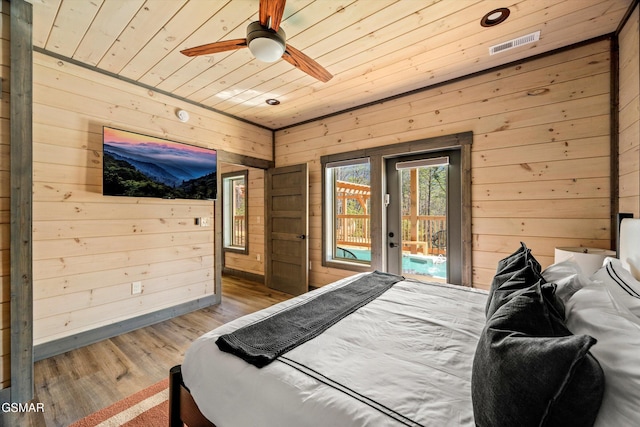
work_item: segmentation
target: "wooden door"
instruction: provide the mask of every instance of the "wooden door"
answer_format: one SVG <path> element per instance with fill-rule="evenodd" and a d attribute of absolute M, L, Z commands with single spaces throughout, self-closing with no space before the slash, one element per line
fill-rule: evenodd
<path fill-rule="evenodd" d="M 266 253 L 265 279 L 268 287 L 295 295 L 299 295 L 308 291 L 308 172 L 306 163 L 287 167 L 269 169 L 267 173 L 265 194 L 266 200 Z"/>

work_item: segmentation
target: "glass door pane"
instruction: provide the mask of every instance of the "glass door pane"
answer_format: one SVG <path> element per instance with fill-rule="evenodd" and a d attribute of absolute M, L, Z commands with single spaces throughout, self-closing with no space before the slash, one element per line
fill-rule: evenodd
<path fill-rule="evenodd" d="M 385 159 L 386 203 L 386 257 L 387 271 L 420 280 L 452 283 L 457 284 L 461 283 L 461 244 L 455 242 L 461 242 L 461 189 L 460 150 L 448 150 L 444 151 Z"/>
<path fill-rule="evenodd" d="M 447 276 L 447 206 L 448 164 L 411 167 L 402 167 L 400 162 L 397 166 L 400 182 L 401 224 L 400 244 L 402 252 L 401 263 L 401 274 L 405 276 L 413 276 L 422 279 L 438 279 L 446 282 Z"/>

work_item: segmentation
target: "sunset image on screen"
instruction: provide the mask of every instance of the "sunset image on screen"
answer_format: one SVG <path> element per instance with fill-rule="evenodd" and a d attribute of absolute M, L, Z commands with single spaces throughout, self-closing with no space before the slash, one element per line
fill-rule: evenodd
<path fill-rule="evenodd" d="M 215 150 L 195 146 L 108 127 L 103 128 L 103 152 L 104 156 L 103 181 L 103 194 L 120 196 L 204 199 L 214 199 L 216 194 L 217 154 Z"/>

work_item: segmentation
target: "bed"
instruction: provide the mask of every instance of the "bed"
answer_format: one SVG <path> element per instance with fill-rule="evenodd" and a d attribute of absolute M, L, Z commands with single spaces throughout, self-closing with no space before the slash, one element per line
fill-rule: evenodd
<path fill-rule="evenodd" d="M 640 264 L 637 244 L 640 233 L 640 220 L 625 219 L 621 224 L 620 259 L 609 259 L 593 277 L 586 277 L 570 259 L 542 270 L 525 244 L 499 263 L 490 291 L 399 278 L 382 291 L 315 334 L 283 352 L 270 352 L 266 361 L 251 354 L 237 355 L 223 344 L 252 333 L 250 329 L 287 313 L 304 310 L 324 299 L 328 301 L 370 279 L 368 272 L 355 275 L 221 326 L 197 339 L 188 350 L 182 365 L 170 369 L 170 425 L 233 427 L 238 426 L 369 426 L 630 425 L 637 424 L 635 413 L 640 401 L 640 283 L 633 273 Z"/>

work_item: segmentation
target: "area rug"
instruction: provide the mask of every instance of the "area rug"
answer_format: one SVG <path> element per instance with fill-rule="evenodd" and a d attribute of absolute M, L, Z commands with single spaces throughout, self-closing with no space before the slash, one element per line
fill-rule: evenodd
<path fill-rule="evenodd" d="M 119 426 L 134 427 L 167 426 L 169 417 L 168 414 L 169 406 L 168 402 L 169 392 L 168 387 L 170 382 L 167 378 L 110 406 L 88 416 L 74 423 L 70 427 L 114 427 Z"/>

